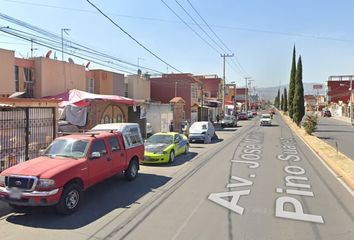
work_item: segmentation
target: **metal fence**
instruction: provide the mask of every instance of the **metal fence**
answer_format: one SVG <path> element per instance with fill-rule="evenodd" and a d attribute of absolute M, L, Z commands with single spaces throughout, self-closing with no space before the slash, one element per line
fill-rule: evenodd
<path fill-rule="evenodd" d="M 0 172 L 7 168 L 35 157 L 39 156 L 39 150 L 47 147 L 55 137 L 55 108 L 22 107 L 11 108 L 9 107 L 0 107 Z"/>

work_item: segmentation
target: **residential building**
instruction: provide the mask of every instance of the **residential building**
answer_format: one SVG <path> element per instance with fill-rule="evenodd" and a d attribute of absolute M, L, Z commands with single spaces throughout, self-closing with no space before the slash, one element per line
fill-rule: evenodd
<path fill-rule="evenodd" d="M 113 72 L 105 70 L 100 69 L 96 69 L 94 70 L 90 70 L 85 72 L 86 82 L 86 87 L 85 91 L 92 93 L 102 94 L 106 95 L 110 95 L 125 96 L 125 79 L 123 74 Z"/>
<path fill-rule="evenodd" d="M 162 103 L 169 103 L 175 97 L 181 97 L 185 101 L 184 110 L 184 119 L 191 122 L 198 117 L 196 112 L 191 113 L 191 107 L 196 104 L 199 104 L 198 99 L 199 101 L 198 90 L 201 84 L 192 74 L 186 73 L 179 74 L 163 74 L 160 76 L 155 76 L 150 78 L 151 86 L 151 101 L 158 101 Z"/>
<path fill-rule="evenodd" d="M 330 103 L 349 103 L 350 89 L 351 88 L 350 84 L 353 80 L 354 82 L 354 75 L 344 75 L 340 76 L 331 76 L 328 78 L 327 85 L 327 102 Z"/>
<path fill-rule="evenodd" d="M 151 99 L 151 89 L 150 76 L 148 75 L 144 75 L 138 74 L 136 75 L 129 75 L 125 77 L 125 81 L 126 87 L 125 86 L 126 91 L 125 95 L 121 95 L 123 96 L 131 98 L 138 100 L 146 101 L 150 101 Z"/>

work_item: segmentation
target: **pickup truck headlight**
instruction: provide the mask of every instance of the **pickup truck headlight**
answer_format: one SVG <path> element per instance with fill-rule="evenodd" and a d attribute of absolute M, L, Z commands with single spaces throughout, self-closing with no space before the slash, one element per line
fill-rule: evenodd
<path fill-rule="evenodd" d="M 0 186 L 3 187 L 5 186 L 5 176 L 0 176 Z"/>
<path fill-rule="evenodd" d="M 47 188 L 54 187 L 55 185 L 55 180 L 51 179 L 39 179 L 38 183 L 37 184 L 37 188 Z"/>

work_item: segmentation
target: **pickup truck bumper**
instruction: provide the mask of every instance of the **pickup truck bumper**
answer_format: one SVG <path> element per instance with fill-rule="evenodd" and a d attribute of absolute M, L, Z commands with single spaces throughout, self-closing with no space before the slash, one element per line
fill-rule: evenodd
<path fill-rule="evenodd" d="M 0 187 L 0 200 L 1 200 L 14 205 L 25 206 L 48 206 L 57 204 L 59 202 L 62 191 L 62 188 L 59 188 L 48 191 L 33 191 L 29 192 L 19 191 L 15 191 L 4 187 Z"/>

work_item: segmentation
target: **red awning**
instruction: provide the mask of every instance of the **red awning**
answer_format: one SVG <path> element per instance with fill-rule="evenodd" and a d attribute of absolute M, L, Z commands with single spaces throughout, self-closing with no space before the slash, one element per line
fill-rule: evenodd
<path fill-rule="evenodd" d="M 82 91 L 75 89 L 73 89 L 66 92 L 64 92 L 54 96 L 48 96 L 43 98 L 50 99 L 55 99 L 60 100 L 62 101 L 58 103 L 59 107 L 64 107 L 68 105 L 74 105 L 80 107 L 88 106 L 89 104 L 88 100 L 107 100 L 130 105 L 134 105 L 135 103 L 136 102 L 132 99 L 119 96 L 115 95 L 106 95 L 89 93 L 84 91 Z"/>

